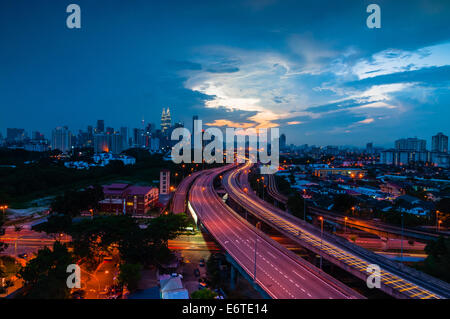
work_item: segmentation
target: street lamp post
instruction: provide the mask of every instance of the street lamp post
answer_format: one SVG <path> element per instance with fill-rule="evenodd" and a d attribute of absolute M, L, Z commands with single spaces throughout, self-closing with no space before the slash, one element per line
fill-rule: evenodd
<path fill-rule="evenodd" d="M 262 198 L 264 201 L 264 190 L 266 186 L 264 182 L 264 176 L 261 176 L 262 184 Z"/>
<path fill-rule="evenodd" d="M 321 222 L 321 251 L 323 247 L 323 218 L 321 215 L 319 218 Z M 322 269 L 322 255 L 320 255 L 320 269 Z"/>
<path fill-rule="evenodd" d="M 439 212 L 440 214 L 439 210 L 436 210 L 436 230 L 439 231 Z"/>
<path fill-rule="evenodd" d="M 344 233 L 346 233 L 346 223 L 348 219 L 348 217 L 345 217 L 344 220 Z"/>
<path fill-rule="evenodd" d="M 442 222 L 442 220 L 438 220 L 438 232 L 440 232 L 440 225 Z"/>
<path fill-rule="evenodd" d="M 304 206 L 304 221 L 306 221 L 306 199 L 304 195 L 301 197 L 303 198 Z M 304 194 L 306 193 L 306 189 L 303 189 Z"/>
<path fill-rule="evenodd" d="M 403 242 L 404 236 L 403 238 L 404 224 L 404 214 L 402 211 L 401 216 L 401 261 L 403 264 Z"/>
<path fill-rule="evenodd" d="M 4 206 L 0 206 L 0 210 L 1 208 L 3 212 L 3 216 L 5 216 L 5 210 L 9 207 L 6 205 L 2 205 Z"/>
<path fill-rule="evenodd" d="M 256 284 L 256 278 L 257 262 L 257 239 L 258 241 L 257 237 L 255 237 L 255 241 L 254 256 L 254 277 L 253 279 Z"/>

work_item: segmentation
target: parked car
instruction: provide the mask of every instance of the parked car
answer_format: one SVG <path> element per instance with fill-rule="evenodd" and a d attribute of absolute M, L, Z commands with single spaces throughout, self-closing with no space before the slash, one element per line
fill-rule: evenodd
<path fill-rule="evenodd" d="M 199 265 L 200 267 L 204 267 L 205 265 L 205 259 L 201 258 L 203 259 L 200 259 Z"/>

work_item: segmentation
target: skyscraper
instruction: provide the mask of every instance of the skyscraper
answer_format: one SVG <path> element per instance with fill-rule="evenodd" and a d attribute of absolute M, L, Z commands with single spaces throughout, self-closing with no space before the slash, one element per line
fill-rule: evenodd
<path fill-rule="evenodd" d="M 125 151 L 126 148 L 127 150 L 129 146 L 128 143 L 128 127 L 121 127 L 120 130 L 120 134 L 122 137 L 122 147 Z"/>
<path fill-rule="evenodd" d="M 98 134 L 95 134 L 93 139 L 94 143 L 94 152 L 97 154 L 107 152 L 109 152 L 108 141 L 108 137 L 106 134 L 102 133 Z"/>
<path fill-rule="evenodd" d="M 281 150 L 284 150 L 286 147 L 286 136 L 285 134 L 281 134 L 279 139 L 280 141 L 280 142 L 279 146 Z"/>
<path fill-rule="evenodd" d="M 133 131 L 133 143 L 134 147 L 144 147 L 145 145 L 145 135 L 143 129 L 134 128 Z"/>
<path fill-rule="evenodd" d="M 439 133 L 434 136 L 432 136 L 432 151 L 435 152 L 448 153 L 448 136 L 447 136 L 442 133 Z"/>
<path fill-rule="evenodd" d="M 63 126 L 65 127 L 59 127 L 55 128 L 52 132 L 52 137 L 51 146 L 53 150 L 59 150 L 62 152 L 66 153 L 70 151 L 71 147 L 71 132 L 69 131 L 67 126 Z"/>
<path fill-rule="evenodd" d="M 113 154 L 119 154 L 121 153 L 123 149 L 122 144 L 122 136 L 119 134 L 115 133 L 111 135 L 108 135 L 108 147 L 109 151 Z"/>
<path fill-rule="evenodd" d="M 104 132 L 104 120 L 97 120 L 97 122 L 96 133 L 100 133 Z"/>
<path fill-rule="evenodd" d="M 170 110 L 168 107 L 166 112 L 164 108 L 163 109 L 163 110 L 161 118 L 161 130 L 163 134 L 167 134 L 169 129 L 171 126 L 171 117 Z"/>
<path fill-rule="evenodd" d="M 366 153 L 369 154 L 373 154 L 374 152 L 373 147 L 373 143 L 371 142 L 369 143 L 367 143 L 366 146 Z"/>
<path fill-rule="evenodd" d="M 14 128 L 7 128 L 7 132 L 6 139 L 7 142 L 20 142 L 24 140 L 26 136 L 25 130 L 24 129 Z"/>

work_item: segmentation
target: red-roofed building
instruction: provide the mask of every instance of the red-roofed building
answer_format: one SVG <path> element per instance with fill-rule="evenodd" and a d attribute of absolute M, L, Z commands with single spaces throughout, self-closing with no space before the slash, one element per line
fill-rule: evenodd
<path fill-rule="evenodd" d="M 394 183 L 390 182 L 386 182 L 386 183 L 380 185 L 380 190 L 385 193 L 387 193 L 396 197 L 401 196 L 406 194 L 404 188 Z"/>
<path fill-rule="evenodd" d="M 146 186 L 135 186 L 126 184 L 116 183 L 117 184 L 104 185 L 103 188 L 105 199 L 100 201 L 101 211 L 106 212 L 119 214 L 124 213 L 132 215 L 145 215 L 150 210 L 157 205 L 159 194 L 158 188 Z"/>

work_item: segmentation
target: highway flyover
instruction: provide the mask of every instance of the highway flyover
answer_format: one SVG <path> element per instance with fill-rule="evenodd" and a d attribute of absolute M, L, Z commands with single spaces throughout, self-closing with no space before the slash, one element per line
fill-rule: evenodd
<path fill-rule="evenodd" d="M 259 198 L 251 189 L 248 180 L 248 172 L 252 164 L 247 163 L 228 172 L 222 179 L 222 183 L 230 198 L 247 211 L 296 242 L 345 270 L 365 281 L 370 274 L 367 266 L 375 264 L 381 268 L 381 290 L 397 298 L 437 299 L 450 297 L 450 285 L 442 281 L 373 253 L 334 235 L 324 232 L 322 237 L 321 230 L 273 206 Z"/>
<path fill-rule="evenodd" d="M 218 175 L 233 167 L 229 165 L 224 167 L 204 171 L 197 176 L 190 189 L 188 207 L 195 220 L 198 220 L 232 258 L 246 273 L 261 288 L 272 298 L 283 299 L 346 299 L 365 298 L 332 277 L 310 264 L 276 242 L 242 218 L 221 200 L 215 191 L 213 186 L 214 180 Z"/>

